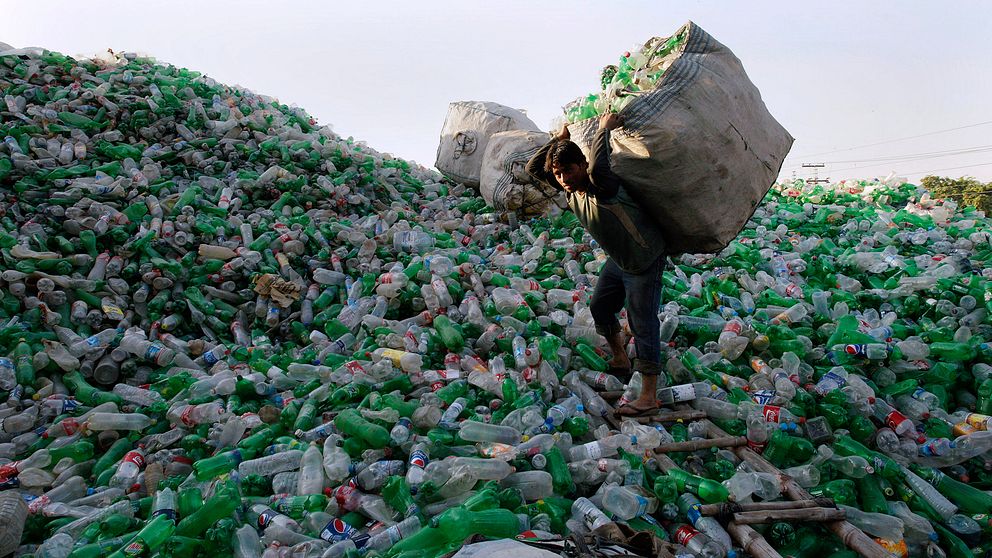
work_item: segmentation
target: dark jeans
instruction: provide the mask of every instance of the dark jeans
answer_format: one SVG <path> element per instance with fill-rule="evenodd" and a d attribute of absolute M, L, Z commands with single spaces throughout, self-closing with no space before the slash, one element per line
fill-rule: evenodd
<path fill-rule="evenodd" d="M 626 305 L 628 322 L 633 333 L 637 358 L 634 363 L 634 369 L 646 375 L 658 375 L 661 370 L 660 360 L 661 352 L 659 311 L 662 291 L 662 274 L 665 268 L 666 257 L 660 256 L 647 270 L 640 274 L 625 273 L 610 257 L 601 270 L 590 304 L 590 309 L 599 334 L 608 337 L 620 331 L 620 325 L 616 315 Z"/>

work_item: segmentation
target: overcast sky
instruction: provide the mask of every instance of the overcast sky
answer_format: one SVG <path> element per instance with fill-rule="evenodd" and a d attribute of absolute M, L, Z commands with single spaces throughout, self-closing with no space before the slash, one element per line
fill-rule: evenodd
<path fill-rule="evenodd" d="M 834 1 L 817 3 L 786 1 L 496 1 L 348 2 L 171 0 L 167 2 L 118 1 L 0 0 L 0 40 L 16 47 L 39 46 L 66 53 L 90 55 L 108 49 L 140 52 L 300 106 L 339 134 L 367 141 L 372 148 L 432 166 L 449 101 L 484 99 L 523 109 L 545 130 L 568 101 L 597 90 L 599 70 L 632 46 L 655 36 L 668 35 L 689 19 L 737 53 L 773 115 L 797 138 L 781 176 L 810 176 L 800 163 L 828 163 L 819 176 L 834 179 L 885 176 L 891 169 L 916 181 L 927 173 L 992 178 L 992 2 Z"/>

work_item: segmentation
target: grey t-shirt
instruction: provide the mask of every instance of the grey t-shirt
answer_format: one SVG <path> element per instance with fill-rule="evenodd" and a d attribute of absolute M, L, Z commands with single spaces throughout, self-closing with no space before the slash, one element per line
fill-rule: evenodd
<path fill-rule="evenodd" d="M 609 160 L 609 130 L 603 128 L 598 131 L 592 144 L 593 160 L 589 166 L 589 176 L 591 184 L 588 191 L 567 193 L 568 206 L 590 234 L 625 272 L 637 274 L 643 272 L 665 251 L 665 242 L 660 228 L 650 215 L 646 214 L 627 192 L 623 180 L 612 171 Z M 558 189 L 564 190 L 553 174 L 544 170 L 544 165 L 547 154 L 556 141 L 552 140 L 538 151 L 528 163 L 527 170 L 532 176 Z"/>

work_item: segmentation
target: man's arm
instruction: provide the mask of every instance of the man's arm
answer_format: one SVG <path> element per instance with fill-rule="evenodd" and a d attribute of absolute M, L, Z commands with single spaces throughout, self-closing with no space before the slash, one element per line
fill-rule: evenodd
<path fill-rule="evenodd" d="M 610 154 L 609 143 L 610 131 L 620 125 L 621 121 L 616 114 L 607 114 L 600 119 L 599 129 L 593 140 L 592 149 L 592 158 L 589 169 L 592 186 L 589 193 L 604 198 L 610 198 L 616 195 L 622 182 L 620 178 L 611 170 L 609 158 Z"/>
<path fill-rule="evenodd" d="M 563 190 L 561 185 L 554 176 L 553 174 L 544 170 L 544 166 L 547 154 L 556 142 L 556 138 L 552 136 L 552 139 L 539 150 L 528 162 L 526 166 L 526 171 L 537 180 L 544 182 L 559 190 Z"/>

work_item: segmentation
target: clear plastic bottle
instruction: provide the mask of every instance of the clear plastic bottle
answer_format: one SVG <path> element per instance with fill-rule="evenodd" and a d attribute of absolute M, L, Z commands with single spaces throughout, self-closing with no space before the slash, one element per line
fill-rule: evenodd
<path fill-rule="evenodd" d="M 118 487 L 127 490 L 131 488 L 137 480 L 139 475 L 145 468 L 145 455 L 143 447 L 139 447 L 125 454 L 117 470 L 108 483 L 112 487 Z"/>
<path fill-rule="evenodd" d="M 900 518 L 887 514 L 867 512 L 848 506 L 838 504 L 838 508 L 845 511 L 847 521 L 873 536 L 890 541 L 902 541 L 904 537 L 904 523 Z"/>
<path fill-rule="evenodd" d="M 500 481 L 500 488 L 512 488 L 518 491 L 525 501 L 531 502 L 550 497 L 554 494 L 552 476 L 547 471 L 537 470 L 527 471 L 512 473 Z"/>
<path fill-rule="evenodd" d="M 604 457 L 609 457 L 617 454 L 618 448 L 630 438 L 622 434 L 616 434 L 603 439 L 590 442 L 572 447 L 569 451 L 570 461 L 594 460 Z"/>
<path fill-rule="evenodd" d="M 637 491 L 635 486 L 628 487 L 612 484 L 604 487 L 602 501 L 603 508 L 623 520 L 627 520 L 655 512 L 658 504 L 657 499 L 643 491 Z"/>
<path fill-rule="evenodd" d="M 694 556 L 701 558 L 721 558 L 727 554 L 720 545 L 705 534 L 701 532 L 689 525 L 683 524 L 674 529 L 672 533 L 673 539 L 679 544 L 683 546 Z"/>
<path fill-rule="evenodd" d="M 324 486 L 324 470 L 322 462 L 322 455 L 320 450 L 314 442 L 311 442 L 309 446 L 302 456 L 300 466 L 300 471 L 296 493 L 300 495 L 319 494 L 323 492 Z"/>
<path fill-rule="evenodd" d="M 405 465 L 404 461 L 396 460 L 389 460 L 387 461 L 378 461 L 370 465 L 358 473 L 354 480 L 362 490 L 369 491 L 374 491 L 382 486 L 391 475 L 403 475 L 405 472 Z"/>
<path fill-rule="evenodd" d="M 136 334 L 130 333 L 124 336 L 120 343 L 120 348 L 132 354 L 153 362 L 159 366 L 166 366 L 173 363 L 176 357 L 176 351 L 142 338 Z"/>
<path fill-rule="evenodd" d="M 573 517 L 580 521 L 591 531 L 610 523 L 610 519 L 594 504 L 588 499 L 584 497 L 580 497 L 575 500 L 572 505 L 571 510 Z"/>
<path fill-rule="evenodd" d="M 304 452 L 299 450 L 291 450 L 241 462 L 238 466 L 238 472 L 242 477 L 253 474 L 267 476 L 271 476 L 277 473 L 285 471 L 295 470 L 299 468 L 302 461 Z"/>
<path fill-rule="evenodd" d="M 679 496 L 678 501 L 679 511 L 686 516 L 694 528 L 710 537 L 715 542 L 723 547 L 724 553 L 729 553 L 732 549 L 732 540 L 729 534 L 715 517 L 701 515 L 700 509 L 701 503 L 695 495 L 688 493 Z"/>

